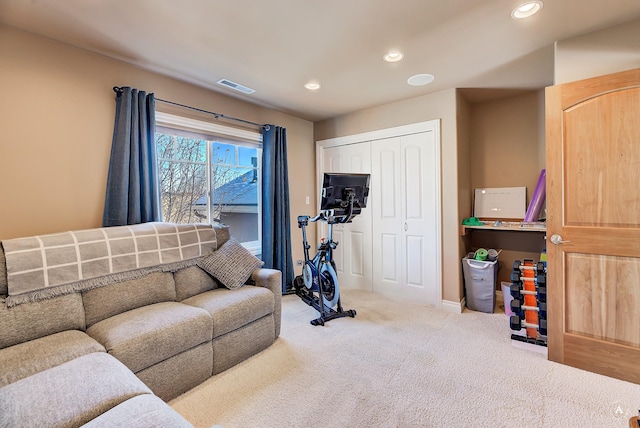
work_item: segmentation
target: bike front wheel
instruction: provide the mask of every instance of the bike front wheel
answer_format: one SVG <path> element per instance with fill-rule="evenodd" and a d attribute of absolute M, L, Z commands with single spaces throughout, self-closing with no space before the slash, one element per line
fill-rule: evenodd
<path fill-rule="evenodd" d="M 333 308 L 337 305 L 339 298 L 339 290 L 337 274 L 331 263 L 322 263 L 319 270 L 320 287 L 324 302 L 326 307 Z"/>

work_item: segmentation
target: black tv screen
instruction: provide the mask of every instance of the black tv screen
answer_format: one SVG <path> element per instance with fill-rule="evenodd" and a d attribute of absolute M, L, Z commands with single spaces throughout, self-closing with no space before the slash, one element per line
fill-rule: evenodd
<path fill-rule="evenodd" d="M 321 204 L 321 210 L 334 210 L 334 216 L 341 216 L 351 214 L 355 215 L 360 214 L 362 208 L 366 208 L 369 189 L 370 174 L 348 173 L 324 173 L 323 178 Z M 348 195 L 353 194 L 354 198 L 353 211 L 348 213 L 349 204 Z"/>

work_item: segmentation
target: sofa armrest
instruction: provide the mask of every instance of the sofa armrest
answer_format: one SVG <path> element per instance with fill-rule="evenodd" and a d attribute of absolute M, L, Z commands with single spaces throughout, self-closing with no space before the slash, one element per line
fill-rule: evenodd
<path fill-rule="evenodd" d="M 279 336 L 281 324 L 281 311 L 282 289 L 282 273 L 278 270 L 261 268 L 254 271 L 251 276 L 251 280 L 255 281 L 255 285 L 267 288 L 273 292 L 275 299 L 274 317 L 275 331 L 275 338 Z"/>

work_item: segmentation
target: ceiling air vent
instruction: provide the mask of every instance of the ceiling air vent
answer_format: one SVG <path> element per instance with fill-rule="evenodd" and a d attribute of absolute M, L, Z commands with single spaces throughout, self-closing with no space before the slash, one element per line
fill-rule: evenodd
<path fill-rule="evenodd" d="M 231 81 L 227 79 L 220 79 L 220 80 L 215 83 L 217 83 L 223 86 L 225 86 L 229 88 L 246 94 L 251 94 L 256 91 L 255 90 L 239 84 Z"/>

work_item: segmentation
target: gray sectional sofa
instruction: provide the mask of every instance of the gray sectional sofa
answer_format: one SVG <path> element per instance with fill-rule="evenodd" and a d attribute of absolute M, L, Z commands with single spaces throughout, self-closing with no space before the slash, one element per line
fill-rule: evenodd
<path fill-rule="evenodd" d="M 0 427 L 27 426 L 41 427 L 106 426 L 191 426 L 165 403 L 219 373 L 270 346 L 280 334 L 281 273 L 275 270 L 259 268 L 254 257 L 243 253 L 224 226 L 197 225 L 197 234 L 176 228 L 176 233 L 163 234 L 161 227 L 174 227 L 164 223 L 126 228 L 121 232 L 134 236 L 136 264 L 156 250 L 141 250 L 155 241 L 160 248 L 164 238 L 184 241 L 177 246 L 168 243 L 157 251 L 162 263 L 148 262 L 141 269 L 130 269 L 118 252 L 128 238 L 107 237 L 108 256 L 95 257 L 93 246 L 104 247 L 104 242 L 85 238 L 97 230 L 71 232 L 72 244 L 56 244 L 69 237 L 63 235 L 51 238 L 51 248 L 43 248 L 43 239 L 38 238 L 39 250 L 22 245 L 31 241 L 4 241 L 0 249 Z M 34 249 L 43 256 L 44 266 L 31 267 L 32 261 L 16 258 Z M 248 276 L 246 283 L 231 284 L 218 282 L 230 272 L 243 280 Z M 44 287 L 24 292 L 20 287 L 30 287 L 43 278 L 29 276 L 45 271 Z M 68 283 L 60 280 L 68 267 L 79 279 Z M 108 259 L 109 274 L 102 276 L 95 264 Z M 12 293 L 12 281 L 22 275 L 25 280 Z M 196 244 L 185 244 L 185 236 L 197 238 Z M 120 264 L 126 265 L 118 272 L 114 267 Z M 119 231 L 110 227 L 110 233 Z"/>

